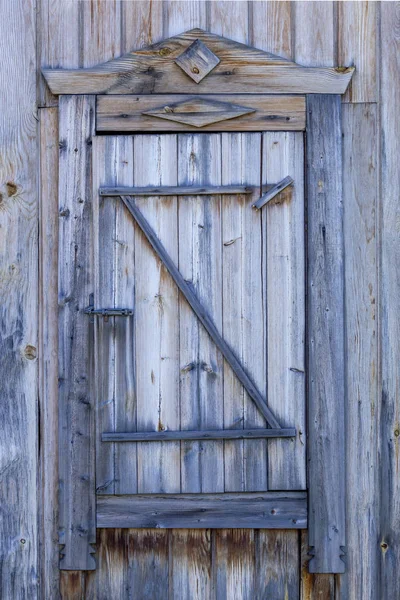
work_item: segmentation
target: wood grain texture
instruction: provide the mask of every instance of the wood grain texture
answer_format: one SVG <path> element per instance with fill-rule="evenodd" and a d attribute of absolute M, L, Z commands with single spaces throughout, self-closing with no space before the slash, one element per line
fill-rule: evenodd
<path fill-rule="evenodd" d="M 377 268 L 378 257 L 377 238 L 377 215 L 379 166 L 378 149 L 378 111 L 376 105 L 358 104 L 343 106 L 343 163 L 345 172 L 343 192 L 344 210 L 346 334 L 347 364 L 346 386 L 348 395 L 346 426 L 350 434 L 347 440 L 346 460 L 347 468 L 347 570 L 342 579 L 341 589 L 344 597 L 359 596 L 372 599 L 378 590 L 379 546 L 370 542 L 379 539 L 378 506 L 377 490 L 379 486 L 379 449 L 378 445 L 379 425 L 378 374 L 379 359 L 378 354 L 377 305 L 378 291 Z"/>
<path fill-rule="evenodd" d="M 313 574 L 309 572 L 309 566 L 310 557 L 309 552 L 308 531 L 300 531 L 300 538 L 301 545 L 300 552 L 300 600 L 340 600 L 342 597 L 340 590 L 336 585 L 340 580 L 341 575 L 325 574 Z"/>
<path fill-rule="evenodd" d="M 304 175 L 303 158 L 304 152 L 303 135 L 279 132 L 263 134 L 262 181 L 278 181 L 286 175 L 290 176 L 294 182 L 293 186 L 286 189 L 262 210 L 265 245 L 267 338 L 268 403 L 279 416 L 280 422 L 296 424 L 297 438 L 276 443 L 272 440 L 268 442 L 269 489 L 304 489 L 306 485 L 305 454 L 306 449 L 305 356 L 305 244 L 304 219 Z"/>
<path fill-rule="evenodd" d="M 364 0 L 359 2 L 338 2 L 338 65 L 356 65 L 356 70 L 345 96 L 344 100 L 348 102 L 376 102 L 378 98 L 377 62 L 378 56 L 378 27 L 379 3 Z"/>
<path fill-rule="evenodd" d="M 255 532 L 255 545 L 257 572 L 257 578 L 256 585 L 257 593 L 256 597 L 262 599 L 275 598 L 290 599 L 290 600 L 299 598 L 299 541 L 301 532 L 295 531 L 282 531 L 260 530 Z"/>
<path fill-rule="evenodd" d="M 214 551 L 213 562 L 215 593 L 215 598 L 222 598 L 238 600 L 249 600 L 256 597 L 256 570 L 255 547 L 254 540 L 255 534 L 254 530 L 242 529 L 225 529 L 214 531 Z M 238 553 L 240 547 L 240 560 Z"/>
<path fill-rule="evenodd" d="M 211 599 L 212 589 L 212 550 L 211 546 L 212 532 L 206 529 L 202 530 L 185 529 L 175 529 L 170 532 L 170 539 L 169 554 L 170 560 L 169 587 L 170 597 L 175 598 L 189 598 L 195 600 L 206 600 Z"/>
<path fill-rule="evenodd" d="M 222 328 L 222 295 L 219 283 L 222 277 L 221 196 L 193 196 L 179 199 L 179 273 L 190 284 L 190 293 L 197 305 L 202 304 L 214 324 L 213 330 L 219 342 Z M 192 308 L 181 294 L 180 303 L 180 379 L 181 429 L 223 429 L 223 361 L 221 350 L 208 335 Z M 221 136 L 217 134 L 196 134 L 184 135 L 180 134 L 178 140 L 178 185 L 222 185 L 221 162 Z M 224 488 L 223 441 L 184 442 L 181 446 L 182 492 L 222 492 Z"/>
<path fill-rule="evenodd" d="M 199 93 L 200 85 L 202 93 L 296 93 L 300 94 L 311 93 L 341 94 L 345 92 L 353 73 L 353 68 L 341 70 L 327 67 L 303 67 L 281 58 L 198 29 L 194 29 L 179 36 L 165 40 L 147 48 L 146 52 L 136 51 L 114 60 L 88 69 L 73 70 L 55 69 L 42 69 L 43 74 L 53 94 L 102 94 L 173 93 L 178 89 L 183 93 Z M 200 39 L 220 58 L 220 62 L 200 84 L 194 83 L 173 61 L 196 39 Z"/>
<path fill-rule="evenodd" d="M 99 527 L 177 528 L 238 528 L 303 529 L 307 527 L 307 492 L 262 492 L 255 494 L 201 494 L 127 495 L 123 496 L 103 495 L 97 497 L 97 522 Z"/>
<path fill-rule="evenodd" d="M 382 385 L 380 435 L 380 533 L 379 540 L 381 557 L 379 566 L 380 590 L 381 597 L 386 600 L 399 594 L 399 583 L 397 574 L 400 567 L 400 534 L 398 524 L 400 519 L 399 468 L 400 423 L 399 380 L 399 371 L 398 367 L 400 353 L 399 332 L 399 286 L 400 282 L 399 261 L 400 256 L 399 233 L 399 225 L 400 221 L 398 195 L 400 180 L 398 161 L 400 149 L 399 123 L 397 115 L 400 98 L 400 86 L 397 74 L 399 70 L 400 18 L 400 3 L 382 3 L 381 10 L 382 55 L 381 64 L 381 119 L 382 133 L 381 234 L 380 313 L 381 324 L 380 341 L 382 368 Z"/>
<path fill-rule="evenodd" d="M 210 196 L 214 195 L 218 196 L 226 194 L 228 195 L 239 194 L 250 194 L 254 193 L 254 187 L 247 185 L 233 185 L 229 186 L 217 185 L 200 185 L 202 186 L 191 185 L 183 186 L 165 186 L 149 187 L 151 186 L 141 187 L 137 186 L 131 187 L 100 187 L 99 192 L 100 196 L 132 196 L 136 197 L 141 196 L 145 197 L 164 196 Z"/>
<path fill-rule="evenodd" d="M 108 432 L 102 434 L 102 442 L 109 442 L 151 441 L 174 440 L 192 440 L 241 439 L 250 439 L 280 437 L 295 437 L 296 433 L 294 429 L 246 429 L 230 430 L 226 429 L 222 430 L 182 431 L 146 432 L 132 433 L 120 432 L 112 433 Z"/>
<path fill-rule="evenodd" d="M 1 7 L 0 42 L 2 61 L 0 84 L 3 92 L 0 99 L 0 330 L 0 419 L 2 426 L 0 449 L 0 502 L 2 515 L 0 525 L 0 597 L 21 600 L 29 596 L 34 599 L 38 597 L 38 553 L 39 502 L 37 484 L 39 471 L 38 456 L 38 320 L 38 211 L 37 182 L 38 178 L 35 76 L 36 42 L 35 19 L 35 2 L 18 0 L 12 3 L 3 2 Z"/>
<path fill-rule="evenodd" d="M 91 544 L 95 544 L 94 475 L 94 415 L 90 368 L 92 344 L 89 320 L 83 309 L 87 306 L 92 284 L 90 266 L 92 235 L 92 179 L 91 174 L 92 164 L 91 139 L 94 134 L 94 97 L 64 97 L 60 99 L 59 136 L 60 144 L 59 167 L 59 421 L 60 499 L 60 543 L 63 547 L 62 552 L 61 568 L 71 570 L 85 570 L 95 568 Z"/>
<path fill-rule="evenodd" d="M 292 4 L 294 17 L 295 45 L 294 49 L 295 61 L 303 65 L 324 66 L 335 66 L 336 52 L 335 25 L 335 4 L 332 0 L 315 2 L 301 1 L 297 1 Z"/>
<path fill-rule="evenodd" d="M 58 331 L 57 323 L 58 307 L 58 156 L 58 108 L 40 109 L 40 193 L 39 238 L 41 246 L 39 269 L 40 282 L 39 286 L 40 324 L 39 332 L 40 340 L 39 368 L 40 400 L 41 468 L 41 547 L 40 566 L 43 595 L 48 598 L 57 596 L 59 588 L 58 503 L 59 474 L 58 469 Z"/>
<path fill-rule="evenodd" d="M 269 0 L 265 2 L 260 1 L 254 2 L 249 2 L 249 40 L 251 44 L 266 51 L 283 57 L 289 60 L 293 58 L 293 38 L 295 31 L 293 21 L 292 3 L 279 0 Z"/>
<path fill-rule="evenodd" d="M 196 129 L 193 125 L 178 122 L 179 103 L 200 98 L 202 102 L 215 101 L 226 103 L 226 113 L 230 120 L 222 120 L 223 112 L 213 118 L 220 121 L 200 126 L 202 131 L 218 131 L 305 130 L 305 99 L 301 96 L 231 95 L 223 95 L 215 94 L 198 96 L 178 95 L 156 96 L 131 96 L 123 95 L 115 97 L 100 95 L 97 100 L 97 132 L 158 130 L 162 131 L 192 131 Z M 229 104 L 239 105 L 252 113 L 241 116 L 236 116 L 230 112 Z M 194 114 L 190 113 L 187 118 L 193 118 L 199 113 L 210 121 L 214 114 L 205 113 L 200 106 L 193 106 Z M 148 115 L 149 111 L 157 109 L 157 114 L 164 116 L 162 120 Z M 176 120 L 164 120 L 168 117 Z"/>
<path fill-rule="evenodd" d="M 264 306 L 265 292 L 262 268 L 262 250 L 264 241 L 262 237 L 261 218 L 251 207 L 255 199 L 260 196 L 261 134 L 242 133 L 238 134 L 223 134 L 222 139 L 222 175 L 224 183 L 228 181 L 248 182 L 254 185 L 253 196 L 237 198 L 233 196 L 224 197 L 222 202 L 223 268 L 223 335 L 235 349 L 244 367 L 253 379 L 264 398 L 266 397 L 265 342 L 265 319 Z M 267 489 L 267 445 L 265 441 L 224 442 L 225 491 L 255 491 Z M 225 427 L 240 429 L 265 426 L 265 420 L 226 362 L 224 368 L 224 419 Z"/>
<path fill-rule="evenodd" d="M 101 437 L 103 432 L 117 428 L 136 429 L 135 371 L 133 317 L 107 319 L 99 318 L 95 320 L 96 332 L 96 372 L 95 379 L 97 387 L 96 398 L 96 485 L 97 493 L 125 492 L 134 493 L 137 489 L 136 448 L 133 444 L 122 448 L 102 444 Z M 99 197 L 100 185 L 128 185 L 133 183 L 133 138 L 119 137 L 94 138 L 93 151 L 94 173 L 93 179 L 94 243 L 94 274 L 95 286 L 94 305 L 101 307 L 126 305 L 133 309 L 134 303 L 134 232 L 125 209 L 117 199 Z"/>
<path fill-rule="evenodd" d="M 345 543 L 345 438 L 344 434 L 345 410 L 344 303 L 344 263 L 341 132 L 340 96 L 308 96 L 307 105 L 307 142 L 308 238 L 308 426 L 308 469 L 310 500 L 309 527 L 309 539 L 313 557 L 309 564 L 310 572 L 343 573 L 346 566 L 342 559 Z"/>
<path fill-rule="evenodd" d="M 137 228 L 135 232 L 135 337 L 136 359 L 137 431 L 149 431 L 178 430 L 180 425 L 179 386 L 179 308 L 178 291 L 168 272 L 162 265 L 141 230 Z M 141 186 L 177 185 L 177 139 L 175 135 L 167 134 L 163 136 L 155 135 L 134 136 L 134 185 Z M 149 446 L 139 442 L 137 451 L 138 463 L 138 491 L 142 493 L 175 493 L 180 491 L 180 442 L 154 442 Z M 178 212 L 177 197 L 136 198 L 135 202 L 162 242 L 174 261 L 178 263 Z M 132 231 L 135 225 L 128 213 L 127 218 Z"/>
<path fill-rule="evenodd" d="M 165 249 L 155 232 L 130 196 L 120 196 L 122 200 L 154 251 L 157 257 L 168 272 L 177 287 L 201 323 L 219 352 L 230 366 L 261 413 L 272 427 L 280 428 L 279 423 L 267 405 L 262 395 L 254 382 L 242 365 L 235 352 L 223 338 L 206 307 L 201 301 L 192 286 L 186 280 Z M 202 365 L 203 371 L 214 372 L 211 366 L 206 363 Z M 204 253 L 204 259 L 208 254 Z"/>

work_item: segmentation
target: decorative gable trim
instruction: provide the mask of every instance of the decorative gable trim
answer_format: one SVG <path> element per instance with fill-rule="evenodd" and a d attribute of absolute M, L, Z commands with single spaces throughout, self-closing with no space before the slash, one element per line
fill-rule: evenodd
<path fill-rule="evenodd" d="M 43 74 L 53 94 L 152 94 L 181 93 L 259 93 L 280 94 L 284 93 L 297 94 L 342 94 L 346 91 L 354 71 L 354 67 L 343 68 L 321 67 L 305 67 L 272 54 L 199 29 L 194 29 L 187 32 L 152 45 L 144 49 L 133 51 L 123 56 L 92 68 L 74 69 L 43 69 Z M 195 46 L 207 49 L 207 56 L 215 56 L 212 68 L 199 80 L 192 80 L 193 72 L 190 77 L 181 67 L 182 57 L 195 42 L 199 42 Z M 200 71 L 204 64 L 192 68 Z"/>

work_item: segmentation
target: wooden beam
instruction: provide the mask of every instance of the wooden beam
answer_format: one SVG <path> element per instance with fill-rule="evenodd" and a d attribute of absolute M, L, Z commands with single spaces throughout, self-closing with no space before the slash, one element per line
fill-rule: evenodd
<path fill-rule="evenodd" d="M 214 323 L 204 307 L 199 300 L 193 289 L 185 280 L 168 254 L 152 228 L 130 197 L 121 195 L 121 199 L 139 226 L 156 253 L 161 260 L 179 289 L 206 330 L 225 358 L 251 398 L 255 403 L 271 427 L 280 429 L 279 423 L 267 405 L 264 399 L 256 386 L 242 366 L 235 354 L 219 333 Z"/>
<path fill-rule="evenodd" d="M 97 527 L 102 528 L 195 528 L 229 528 L 305 529 L 307 525 L 307 492 L 278 492 L 246 493 L 155 495 L 97 496 Z"/>
<path fill-rule="evenodd" d="M 283 180 L 272 187 L 255 202 L 252 206 L 257 209 L 260 209 L 268 203 L 274 198 L 281 192 L 289 186 L 294 185 L 294 180 L 290 176 L 286 176 Z"/>
<path fill-rule="evenodd" d="M 308 220 L 308 423 L 309 517 L 309 543 L 311 547 L 310 573 L 344 573 L 346 564 L 342 560 L 345 543 L 345 395 L 344 338 L 344 253 L 343 230 L 341 96 L 309 96 L 307 103 L 307 160 Z"/>
<path fill-rule="evenodd" d="M 59 114 L 59 279 L 58 283 L 59 321 L 59 460 L 60 482 L 60 542 L 62 546 L 60 568 L 67 570 L 95 570 L 92 545 L 96 540 L 95 515 L 94 432 L 94 416 L 93 397 L 90 392 L 93 340 L 93 326 L 84 311 L 89 299 L 91 288 L 90 258 L 91 254 L 92 232 L 91 182 L 92 154 L 91 138 L 94 133 L 94 97 L 64 97 L 60 99 Z"/>
<path fill-rule="evenodd" d="M 234 185 L 232 186 L 170 186 L 148 187 L 101 187 L 99 191 L 99 196 L 140 196 L 144 197 L 165 196 L 190 196 L 207 195 L 205 196 L 216 195 L 251 194 L 254 188 L 250 186 L 240 185 Z"/>
<path fill-rule="evenodd" d="M 305 67 L 285 59 L 231 40 L 197 29 L 163 41 L 92 68 L 80 69 L 43 69 L 42 72 L 53 94 L 147 94 L 176 93 L 176 89 L 183 93 L 210 93 L 259 93 L 282 94 L 344 94 L 354 72 L 354 67 Z M 175 63 L 175 59 L 196 40 L 201 40 L 221 61 L 199 84 L 194 81 Z"/>
<path fill-rule="evenodd" d="M 219 430 L 197 431 L 167 431 L 127 432 L 107 432 L 102 434 L 102 442 L 131 442 L 148 441 L 189 440 L 249 439 L 272 438 L 288 438 L 296 436 L 296 429 L 270 429 L 260 428 L 247 430 L 240 429 L 236 430 Z"/>
<path fill-rule="evenodd" d="M 173 94 L 165 95 L 156 95 L 127 95 L 113 96 L 101 95 L 97 97 L 96 118 L 96 127 L 98 132 L 133 132 L 153 130 L 164 131 L 195 131 L 200 128 L 194 125 L 201 116 L 201 131 L 272 131 L 305 130 L 305 96 L 301 95 L 234 94 L 192 95 Z M 241 115 L 239 110 L 234 108 L 239 105 L 243 109 Z M 215 102 L 223 104 L 213 106 Z"/>

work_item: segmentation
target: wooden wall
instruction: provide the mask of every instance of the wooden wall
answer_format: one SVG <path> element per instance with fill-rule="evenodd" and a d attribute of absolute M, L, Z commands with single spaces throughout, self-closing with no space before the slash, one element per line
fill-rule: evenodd
<path fill-rule="evenodd" d="M 1 330 L 0 415 L 2 430 L 0 445 L 0 596 L 5 599 L 40 598 L 144 598 L 315 599 L 394 599 L 400 595 L 400 487 L 399 483 L 400 405 L 399 393 L 400 333 L 400 202 L 400 128 L 398 115 L 400 103 L 400 2 L 245 2 L 78 0 L 1 0 L 0 43 L 2 58 L 0 108 L 0 261 Z M 89 66 L 193 27 L 200 27 L 293 59 L 304 65 L 357 65 L 352 87 L 344 99 L 343 122 L 344 167 L 347 375 L 346 423 L 347 441 L 347 573 L 342 576 L 308 576 L 306 569 L 306 537 L 293 532 L 220 531 L 216 532 L 103 530 L 98 532 L 98 570 L 91 573 L 64 572 L 59 583 L 57 531 L 57 333 L 56 329 L 57 293 L 57 101 L 45 88 L 38 66 Z"/>

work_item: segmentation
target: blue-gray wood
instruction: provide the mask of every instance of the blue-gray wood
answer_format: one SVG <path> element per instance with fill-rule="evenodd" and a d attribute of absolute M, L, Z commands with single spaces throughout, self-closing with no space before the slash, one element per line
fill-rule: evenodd
<path fill-rule="evenodd" d="M 124 495 L 102 495 L 97 497 L 97 527 L 102 528 L 112 527 L 123 528 L 188 528 L 192 529 L 207 528 L 232 528 L 307 529 L 307 492 L 285 491 L 283 492 L 204 494 Z"/>
<path fill-rule="evenodd" d="M 344 417 L 345 408 L 344 361 L 344 266 L 343 233 L 341 103 L 340 96 L 312 95 L 307 98 L 307 153 L 308 233 L 308 417 L 309 540 L 311 559 L 309 565 L 310 573 L 341 573 L 345 571 L 345 564 L 343 560 L 345 541 L 345 452 Z"/>
<path fill-rule="evenodd" d="M 252 206 L 257 209 L 260 209 L 268 203 L 280 193 L 288 187 L 294 184 L 294 180 L 289 176 L 288 176 L 278 183 L 274 185 L 255 202 Z"/>
<path fill-rule="evenodd" d="M 147 187 L 101 187 L 99 190 L 99 196 L 141 196 L 145 197 L 164 196 L 193 196 L 204 195 L 208 196 L 213 195 L 234 195 L 251 194 L 255 189 L 251 186 L 241 185 L 211 186 L 213 185 L 203 186 L 169 186 Z"/>
<path fill-rule="evenodd" d="M 94 437 L 94 419 L 93 400 L 90 393 L 92 340 L 90 330 L 94 326 L 84 311 L 89 299 L 91 278 L 89 270 L 92 238 L 91 177 L 92 154 L 90 141 L 94 131 L 94 118 L 95 98 L 85 96 L 61 97 L 59 108 L 60 153 L 59 160 L 59 369 L 59 460 L 60 482 L 60 533 L 61 555 L 60 568 L 66 570 L 95 570 L 92 545 L 96 540 L 95 513 Z"/>
<path fill-rule="evenodd" d="M 183 440 L 206 440 L 229 439 L 250 439 L 273 438 L 288 438 L 296 436 L 296 429 L 270 429 L 260 428 L 258 429 L 219 430 L 197 431 L 154 431 L 132 432 L 106 432 L 102 434 L 102 442 L 134 442 L 145 441 L 149 442 L 154 441 Z"/>
<path fill-rule="evenodd" d="M 139 226 L 156 253 L 170 274 L 175 283 L 210 336 L 219 349 L 250 397 L 255 403 L 271 427 L 277 429 L 281 428 L 276 418 L 268 407 L 263 397 L 254 383 L 241 364 L 235 354 L 219 333 L 213 321 L 204 307 L 199 300 L 193 288 L 185 280 L 168 254 L 152 228 L 136 205 L 133 199 L 127 196 L 120 196 L 125 205 Z"/>

